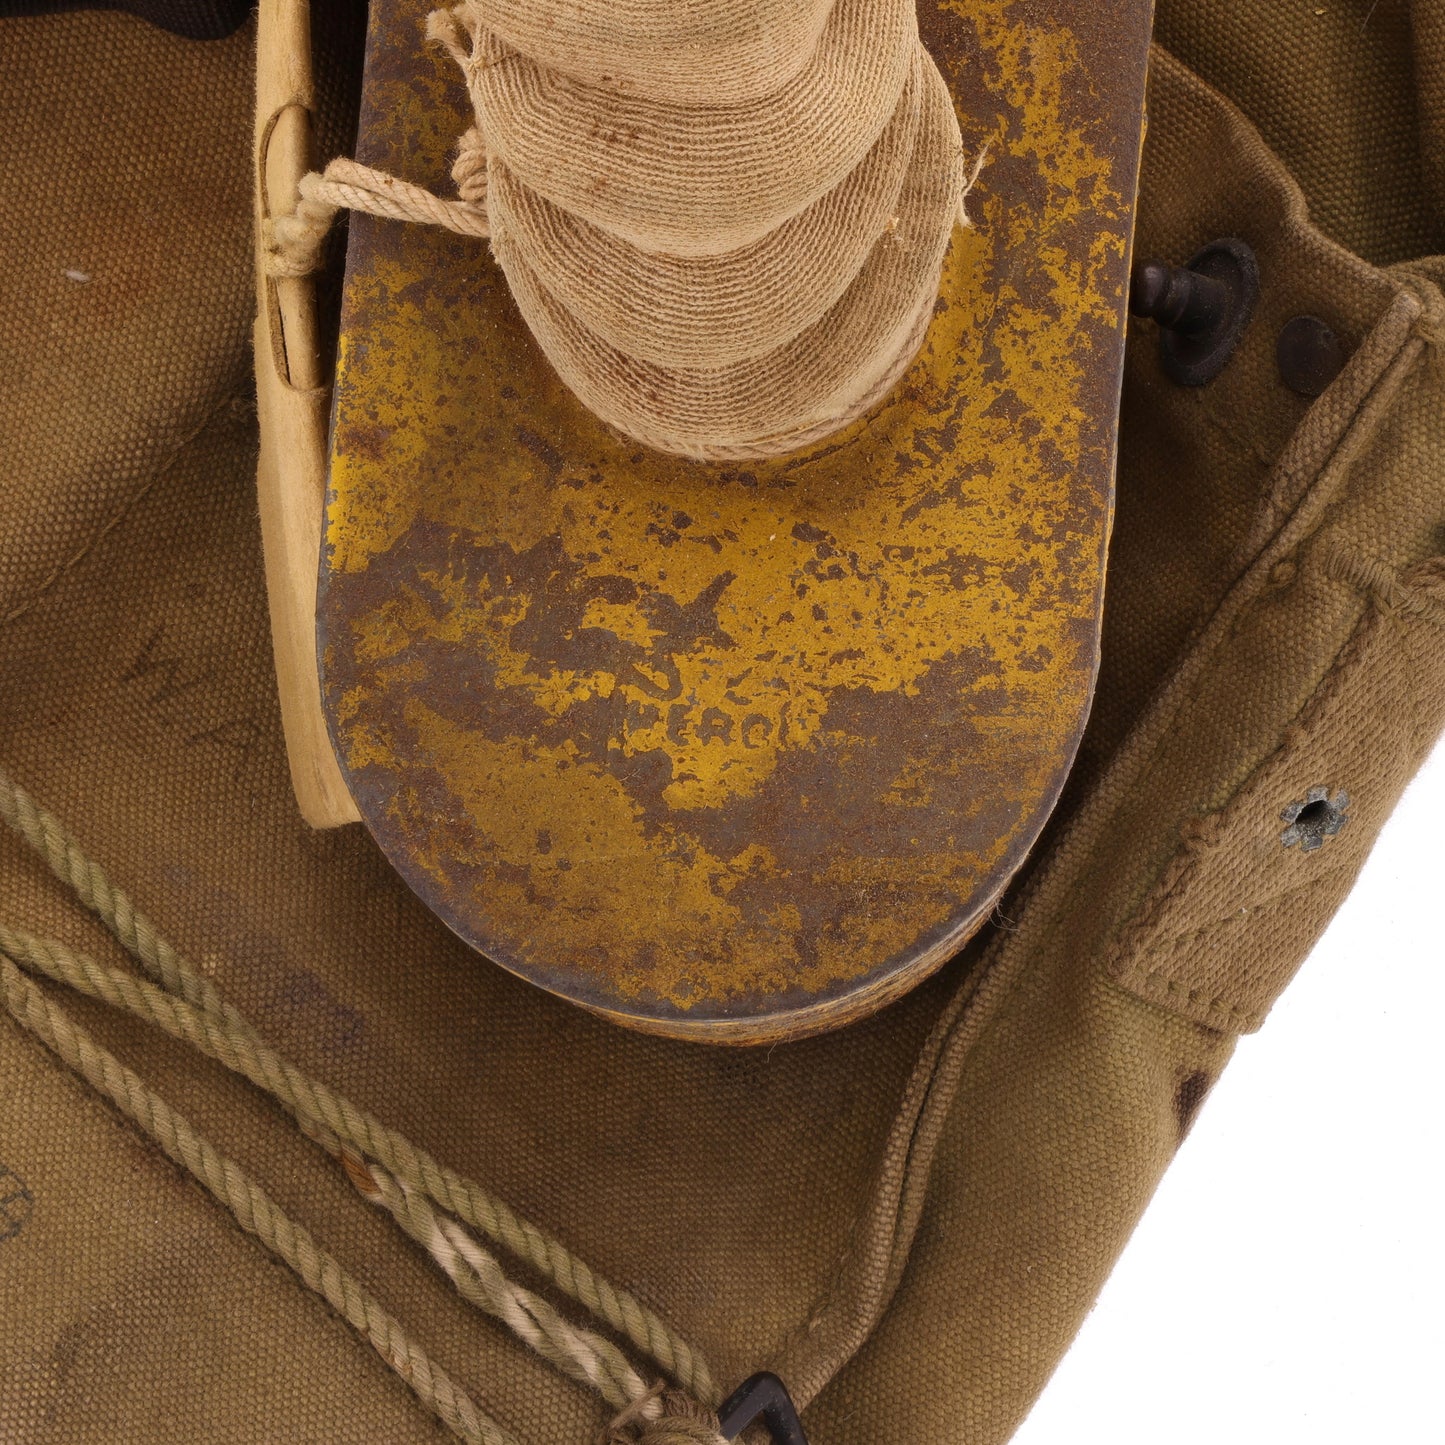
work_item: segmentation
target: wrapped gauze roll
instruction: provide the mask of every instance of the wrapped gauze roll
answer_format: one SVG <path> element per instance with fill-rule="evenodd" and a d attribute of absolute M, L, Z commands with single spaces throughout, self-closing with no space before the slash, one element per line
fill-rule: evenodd
<path fill-rule="evenodd" d="M 533 0 L 492 0 L 486 7 L 486 23 L 502 42 L 525 55 L 545 56 L 548 67 L 579 80 L 642 98 L 682 105 L 744 105 L 780 90 L 810 61 L 834 0 L 650 0 L 560 0 L 540 4 Z"/>
<path fill-rule="evenodd" d="M 913 0 L 837 0 L 822 6 L 799 0 L 469 0 L 431 22 L 463 67 L 477 120 L 458 169 L 465 195 L 485 204 L 494 251 L 526 322 L 563 381 L 597 416 L 631 437 L 668 452 L 711 460 L 772 455 L 822 438 L 862 413 L 893 385 L 920 346 L 936 298 L 942 259 L 965 192 L 962 142 L 949 91 L 918 38 Z"/>

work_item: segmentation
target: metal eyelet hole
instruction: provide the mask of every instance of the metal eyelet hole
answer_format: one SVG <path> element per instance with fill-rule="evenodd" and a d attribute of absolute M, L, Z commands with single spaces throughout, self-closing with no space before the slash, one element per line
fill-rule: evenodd
<path fill-rule="evenodd" d="M 1314 851 L 1340 832 L 1349 820 L 1349 795 L 1340 789 L 1332 797 L 1327 786 L 1315 786 L 1310 789 L 1304 799 L 1290 803 L 1281 813 L 1281 819 L 1288 825 L 1280 836 L 1281 844 L 1287 848 L 1298 845 L 1302 852 Z"/>

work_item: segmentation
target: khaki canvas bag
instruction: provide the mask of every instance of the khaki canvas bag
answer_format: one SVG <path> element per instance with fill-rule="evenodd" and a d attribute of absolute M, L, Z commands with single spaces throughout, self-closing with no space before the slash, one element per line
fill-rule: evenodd
<path fill-rule="evenodd" d="M 253 363 L 253 28 L 191 42 L 117 12 L 0 18 L 0 259 L 0 437 L 0 995 L 0 1439 L 20 1441 L 492 1440 L 498 1442 L 717 1441 L 720 1399 L 759 1369 L 781 1376 L 814 1445 L 1008 1440 L 1072 1338 L 1240 1035 L 1258 1028 L 1346 893 L 1397 798 L 1445 721 L 1445 5 L 1352 1 L 1286 8 L 1250 0 L 1160 0 L 1136 249 L 1179 262 L 1219 236 L 1244 236 L 1260 258 L 1260 302 L 1235 355 L 1208 388 L 1170 383 L 1151 327 L 1133 330 L 1127 361 L 1101 678 L 1087 735 L 1059 809 L 991 924 L 935 977 L 872 1019 L 801 1043 L 726 1051 L 622 1031 L 487 965 L 416 902 L 360 828 L 313 831 L 298 814 L 282 740 L 255 489 L 259 436 Z M 365 18 L 351 0 L 319 0 L 297 48 L 295 117 L 321 158 L 350 153 Z M 335 270 L 323 288 L 317 374 L 298 388 L 313 439 L 325 433 Z M 1027 24 L 1024 0 L 976 0 L 1003 24 Z M 1280 339 L 1306 317 L 1305 367 Z"/>

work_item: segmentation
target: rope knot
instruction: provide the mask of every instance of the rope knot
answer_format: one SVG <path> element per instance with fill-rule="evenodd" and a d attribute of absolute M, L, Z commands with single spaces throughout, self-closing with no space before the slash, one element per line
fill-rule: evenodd
<path fill-rule="evenodd" d="M 598 1441 L 598 1445 L 728 1445 L 721 1433 L 716 1415 L 682 1392 L 668 1389 L 660 1380 L 655 1386 L 612 1419 Z"/>
<path fill-rule="evenodd" d="M 324 192 L 322 177 L 312 174 L 302 178 L 298 186 L 298 204 L 291 214 L 266 219 L 263 225 L 262 244 L 267 273 L 279 277 L 303 277 L 320 269 L 325 242 L 338 208 Z"/>
<path fill-rule="evenodd" d="M 463 201 L 484 207 L 487 199 L 487 148 L 484 138 L 477 126 L 472 126 L 458 140 L 456 158 L 450 171 L 459 196 Z"/>

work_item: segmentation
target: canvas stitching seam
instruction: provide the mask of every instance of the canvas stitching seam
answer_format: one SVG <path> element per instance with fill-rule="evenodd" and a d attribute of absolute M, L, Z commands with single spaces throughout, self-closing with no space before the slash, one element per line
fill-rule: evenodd
<path fill-rule="evenodd" d="M 1181 995 L 1187 1003 L 1194 1005 L 1203 999 L 1207 1011 L 1213 1014 L 1222 1014 L 1230 1020 L 1238 1020 L 1249 1026 L 1263 1019 L 1263 1012 L 1225 1002 L 1222 995 L 1210 995 L 1205 987 L 1189 988 L 1171 978 L 1161 969 L 1138 977 L 1131 977 L 1131 983 L 1152 988 L 1161 988 L 1171 994 Z"/>
<path fill-rule="evenodd" d="M 1383 610 L 1420 618 L 1435 625 L 1445 626 L 1445 603 L 1430 593 L 1406 582 L 1398 569 L 1346 543 L 1335 541 L 1326 552 L 1323 562 L 1325 575 L 1367 596 Z"/>
<path fill-rule="evenodd" d="M 986 1001 L 987 985 L 1004 967 L 1003 950 L 1009 938 L 996 935 L 960 990 L 970 994 L 939 1046 L 924 1097 L 929 1104 L 936 1082 L 949 1063 L 954 1046 L 979 1008 L 990 1008 L 967 1052 L 976 1050 L 1024 973 L 1017 965 L 1000 980 L 1001 991 Z M 1253 550 L 1251 563 L 1196 632 L 1196 638 L 1206 637 L 1230 603 L 1248 589 L 1246 596 L 1238 602 L 1237 620 L 1254 607 L 1265 590 L 1266 562 L 1276 550 L 1295 550 L 1317 535 L 1326 522 L 1325 514 L 1288 548 L 1280 549 L 1281 534 L 1313 494 L 1313 482 L 1300 494 L 1292 510 L 1272 524 L 1265 542 Z M 1411 332 L 1388 357 L 1382 359 L 1375 379 L 1338 431 L 1330 447 L 1312 469 L 1315 482 L 1337 463 L 1368 410 L 1398 367 L 1409 374 L 1425 345 Z M 1192 704 L 1209 681 L 1209 663 L 1235 633 L 1232 623 L 1210 643 L 1207 653 L 1199 658 L 1197 675 L 1158 723 L 1158 734 L 1148 753 L 1134 764 L 1134 772 L 1146 771 L 1169 737 L 1168 722 Z M 1018 899 L 1020 911 L 1027 909 L 1035 896 L 1046 886 L 1046 870 L 1040 868 L 1024 883 Z M 1085 888 L 1085 880 L 1077 875 L 1065 885 L 1055 916 L 1061 916 L 1077 903 Z M 827 1365 L 819 1389 L 840 1373 L 856 1350 Z M 931 1149 L 926 1160 L 909 1160 L 904 1168 L 910 1173 L 921 1169 L 926 1177 L 932 1170 L 934 1154 Z M 959 1059 L 950 1097 L 942 1107 L 951 1108 L 966 1060 Z M 886 1302 L 866 1328 L 865 1339 L 886 1315 L 890 1302 Z M 1055 855 L 1082 821 L 1076 817 L 1065 836 L 1055 843 Z M 902 1281 L 907 1259 L 900 1263 L 890 1260 L 890 1270 Z M 903 1243 L 905 1254 L 911 1253 L 917 1230 Z M 1413 344 L 1416 355 L 1406 357 Z M 1384 417 L 1375 417 L 1376 428 Z M 1117 804 L 1109 818 L 1119 812 Z"/>
<path fill-rule="evenodd" d="M 1146 957 L 1131 963 L 1115 976 L 1118 983 L 1130 987 L 1155 988 L 1162 987 L 1172 994 L 1182 995 L 1189 1004 L 1203 1003 L 1210 1012 L 1221 1011 L 1254 1024 L 1263 1021 L 1266 1009 L 1228 1002 L 1227 990 L 1211 993 L 1206 985 L 1190 987 L 1172 976 L 1173 970 L 1179 966 L 1179 960 L 1161 962 L 1152 968 L 1148 967 L 1150 960 Z M 1337 867 L 1309 882 L 1276 894 L 1249 909 L 1254 914 L 1281 907 L 1286 902 L 1323 891 L 1327 885 L 1336 881 L 1344 869 Z M 1157 957 L 1159 952 L 1188 945 L 1237 921 L 1234 917 L 1226 917 L 1153 946 L 1147 951 Z"/>
<path fill-rule="evenodd" d="M 1368 661 L 1368 655 L 1391 623 L 1397 632 L 1400 616 L 1434 625 L 1445 623 L 1445 608 L 1434 596 L 1404 580 L 1399 571 L 1336 541 L 1326 554 L 1323 567 L 1326 574 L 1366 594 L 1372 604 L 1295 720 L 1284 731 L 1281 744 L 1259 764 L 1227 803 L 1199 823 L 1168 865 L 1146 907 L 1120 931 L 1105 967 L 1123 986 L 1163 986 L 1195 1003 L 1208 991 L 1188 988 L 1165 977 L 1169 964 L 1148 970 L 1144 959 L 1129 962 L 1128 954 L 1180 948 L 1233 922 L 1227 917 L 1170 939 L 1150 944 L 1147 935 L 1156 931 L 1170 906 L 1188 887 L 1208 851 L 1215 846 L 1226 824 L 1248 800 L 1258 796 L 1274 766 L 1317 734 L 1325 712 Z M 1343 864 L 1301 886 L 1272 896 L 1251 907 L 1264 909 L 1303 892 L 1314 892 L 1339 877 Z M 1241 1016 L 1248 1012 L 1226 1004 L 1221 993 L 1207 1002 Z"/>
<path fill-rule="evenodd" d="M 72 555 L 55 566 L 50 573 L 29 596 L 0 617 L 0 627 L 8 626 L 29 612 L 42 601 L 46 594 L 78 566 L 115 530 L 123 523 L 135 507 L 165 478 L 187 450 L 210 426 L 217 417 L 238 398 L 239 393 L 228 388 L 226 394 L 207 412 L 195 428 L 180 439 L 147 479 L 118 506 L 115 510 Z"/>
<path fill-rule="evenodd" d="M 1222 917 L 1179 934 L 1164 938 L 1146 946 L 1148 952 L 1155 953 L 1187 946 L 1210 934 L 1218 932 L 1240 921 L 1240 913 L 1245 912 L 1252 914 L 1277 907 L 1288 901 L 1316 890 L 1346 870 L 1345 865 L 1338 865 L 1307 881 L 1279 891 L 1243 907 L 1240 912 Z M 1138 965 L 1129 965 L 1132 972 Z"/>
<path fill-rule="evenodd" d="M 1134 980 L 1141 965 L 1129 961 L 1148 947 L 1149 935 L 1157 931 L 1168 910 L 1186 890 L 1226 826 L 1248 800 L 1258 795 L 1266 779 L 1279 763 L 1315 734 L 1321 715 L 1339 695 L 1347 681 L 1363 664 L 1363 656 L 1376 638 L 1387 614 L 1374 606 L 1365 613 L 1294 720 L 1285 726 L 1279 744 L 1256 765 L 1227 802 L 1191 827 L 1139 910 L 1120 927 L 1104 957 L 1104 971 L 1122 985 Z M 1205 932 L 1218 925 L 1206 925 Z"/>

